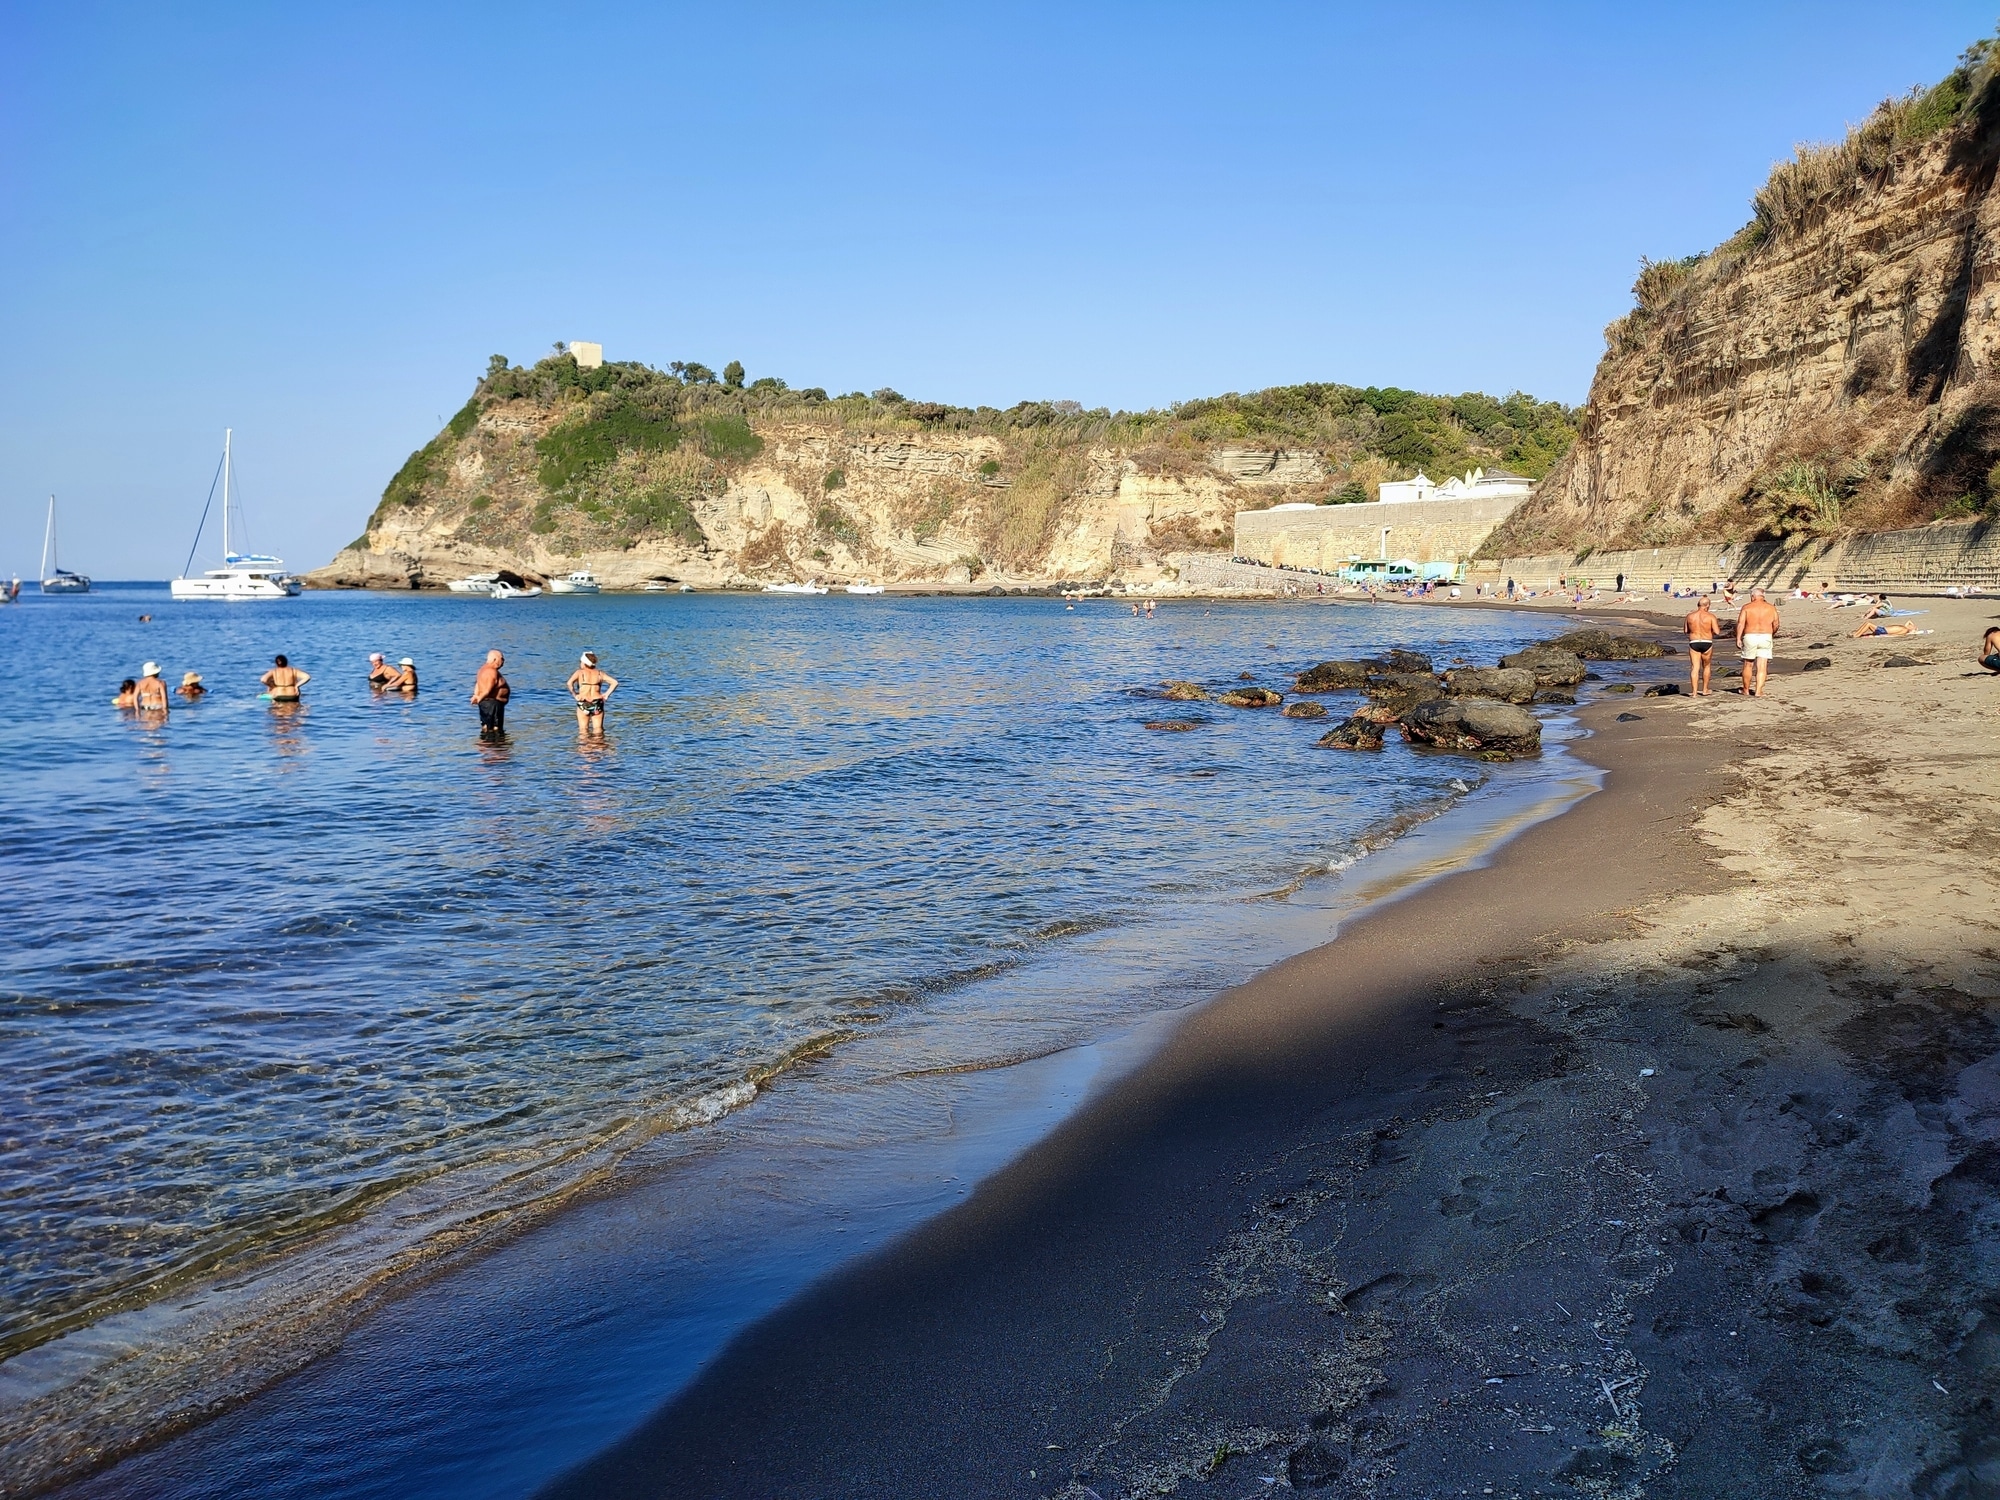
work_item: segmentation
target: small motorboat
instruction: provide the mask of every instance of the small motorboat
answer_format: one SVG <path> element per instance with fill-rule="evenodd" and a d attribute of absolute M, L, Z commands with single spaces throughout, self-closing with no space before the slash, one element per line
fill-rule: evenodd
<path fill-rule="evenodd" d="M 597 594 L 601 592 L 601 585 L 593 573 L 584 568 L 570 572 L 566 577 L 551 580 L 549 589 L 552 594 Z"/>
<path fill-rule="evenodd" d="M 885 592 L 884 586 L 863 581 L 844 585 L 844 592 L 851 595 L 878 595 Z"/>
<path fill-rule="evenodd" d="M 500 575 L 496 572 L 474 574 L 458 580 L 451 581 L 446 585 L 450 591 L 471 594 L 491 594 L 496 586 L 501 582 Z"/>
<path fill-rule="evenodd" d="M 829 593 L 829 588 L 816 582 L 790 583 L 764 585 L 762 591 L 767 593 L 805 595 L 824 595 Z"/>
<path fill-rule="evenodd" d="M 505 600 L 532 598 L 540 595 L 542 590 L 539 586 L 519 587 L 502 582 L 495 582 L 490 591 L 491 598 Z"/>

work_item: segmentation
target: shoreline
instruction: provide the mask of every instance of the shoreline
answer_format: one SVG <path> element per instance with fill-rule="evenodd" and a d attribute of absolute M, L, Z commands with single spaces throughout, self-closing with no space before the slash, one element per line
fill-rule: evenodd
<path fill-rule="evenodd" d="M 288 1260 L 273 1267 L 273 1282 L 305 1296 L 279 1295 L 277 1304 L 232 1330 L 228 1300 L 199 1287 L 94 1328 L 37 1358 L 24 1356 L 8 1373 L 19 1382 L 41 1367 L 52 1390 L 100 1355 L 108 1357 L 103 1376 L 83 1377 L 102 1385 L 104 1428 L 78 1435 L 99 1451 L 110 1442 L 125 1450 L 131 1438 L 119 1436 L 117 1412 L 137 1399 L 149 1411 L 134 1419 L 155 1426 L 140 1454 L 173 1445 L 223 1414 L 244 1410 L 331 1353 L 362 1324 L 383 1317 L 433 1284 L 449 1284 L 474 1265 L 562 1219 L 623 1195 L 659 1163 L 649 1159 L 711 1149 L 700 1142 L 674 1140 L 638 1148 L 636 1174 L 618 1173 L 606 1162 L 561 1185 L 556 1197 L 499 1206 L 514 1220 L 493 1233 L 492 1216 L 473 1204 L 456 1206 L 452 1217 L 469 1221 L 463 1235 L 448 1225 L 444 1246 L 413 1240 L 398 1252 L 405 1264 L 346 1288 L 328 1285 L 326 1269 Z M 1360 846 L 1376 852 L 1347 879 L 1324 882 L 1320 897 L 1309 894 L 1288 912 L 1245 921 L 1241 914 L 1256 895 L 1224 903 L 1216 917 L 1239 926 L 1291 927 L 1327 920 L 1328 903 L 1350 911 L 1356 902 L 1382 899 L 1381 882 L 1433 878 L 1435 869 L 1398 873 L 1405 862 L 1438 858 L 1423 852 L 1434 838 L 1459 839 L 1429 813 L 1418 820 L 1421 836 L 1414 837 L 1401 817 L 1388 854 L 1369 833 Z M 163 1391 L 127 1369 L 127 1335 L 136 1327 L 142 1339 L 178 1325 L 171 1343 L 204 1349 L 250 1340 L 251 1355 L 222 1386 L 199 1380 L 191 1391 Z M 361 1241 L 405 1240 L 421 1228 L 420 1216 L 400 1198 L 388 1201 L 372 1219 L 339 1233 Z M 1516 817 L 1504 795 L 1501 804 L 1481 803 L 1466 815 L 1475 823 Z M 1539 768 L 1521 779 L 1522 788 L 1552 788 L 1562 779 L 1559 766 L 1554 776 Z M 306 1315 L 331 1295 L 336 1316 L 318 1325 Z M 449 1193 L 449 1181 L 418 1188 L 414 1197 L 428 1201 Z M 158 1421 L 161 1400 L 186 1402 L 183 1410 L 163 1424 Z M 1317 936 L 1304 939 L 1275 938 L 1282 953 L 1323 940 Z M 1448 820 L 1469 804 L 1451 798 L 1439 809 Z M 1467 765 L 1465 779 L 1478 783 L 1487 771 Z M 1448 863 L 1467 856 L 1455 841 Z M 1253 972 L 1270 961 L 1268 954 L 1241 972 Z M 244 1280 L 241 1270 L 223 1281 L 232 1285 Z M 1079 956 L 1062 960 L 1067 965 L 1088 961 Z M 1115 1042 L 1115 1033 L 1090 1044 Z M 1179 1003 L 1160 1014 L 1179 1014 Z"/>
<path fill-rule="evenodd" d="M 1654 699 L 1622 723 L 1615 702 L 1583 709 L 1607 789 L 1514 839 L 1495 859 L 1374 912 L 1326 946 L 1280 964 L 1192 1015 L 1163 1050 L 939 1220 L 814 1288 L 747 1333 L 633 1437 L 544 1492 L 552 1496 L 856 1492 L 1087 1497 L 1342 1486 L 1343 1494 L 1734 1493 L 1754 1474 L 1761 1493 L 1971 1493 L 1996 1459 L 1990 1419 L 2000 1385 L 2000 1024 L 1992 1021 L 1996 837 L 1989 807 L 1992 684 L 1951 659 L 1877 676 L 1865 642 L 1846 642 L 1832 672 L 1778 677 L 1769 699 Z"/>

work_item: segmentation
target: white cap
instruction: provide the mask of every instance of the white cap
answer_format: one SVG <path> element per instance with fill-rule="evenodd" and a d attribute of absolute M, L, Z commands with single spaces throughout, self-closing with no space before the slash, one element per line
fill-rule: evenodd
<path fill-rule="evenodd" d="M 414 666 L 413 658 L 405 657 L 401 659 L 399 664 L 403 666 Z"/>

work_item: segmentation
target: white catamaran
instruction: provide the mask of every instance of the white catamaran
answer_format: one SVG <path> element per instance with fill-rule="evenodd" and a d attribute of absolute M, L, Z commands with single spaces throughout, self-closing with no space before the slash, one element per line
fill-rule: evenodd
<path fill-rule="evenodd" d="M 55 498 L 51 494 L 45 531 L 45 541 L 39 578 L 41 594 L 89 593 L 92 581 L 86 576 L 61 568 L 57 559 L 55 511 Z M 51 572 L 51 562 L 57 563 Z"/>
<path fill-rule="evenodd" d="M 170 592 L 175 599 L 211 599 L 234 600 L 283 598 L 301 594 L 301 581 L 286 572 L 282 560 L 268 555 L 235 553 L 229 541 L 232 467 L 231 450 L 233 430 L 226 430 L 221 473 L 222 494 L 223 568 L 208 570 L 198 577 L 182 576 L 171 581 Z M 199 526 L 195 546 L 200 544 Z"/>

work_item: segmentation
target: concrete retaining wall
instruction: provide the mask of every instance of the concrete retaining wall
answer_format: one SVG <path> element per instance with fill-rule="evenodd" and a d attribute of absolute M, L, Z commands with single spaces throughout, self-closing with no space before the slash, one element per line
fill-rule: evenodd
<path fill-rule="evenodd" d="M 2000 593 L 2000 523 L 1963 521 L 1900 531 L 1871 533 L 1827 543 L 1816 542 L 1694 546 L 1595 552 L 1580 561 L 1572 554 L 1537 555 L 1478 561 L 1468 571 L 1468 581 L 1503 584 L 1509 576 L 1524 588 L 1552 588 L 1564 577 L 1589 580 L 1600 588 L 1610 588 L 1622 572 L 1628 588 L 1658 593 L 1664 585 L 1705 587 L 1717 580 L 1782 589 L 1829 584 L 1840 590 L 1936 593 L 1948 585 L 1972 586 Z"/>
<path fill-rule="evenodd" d="M 1383 556 L 1383 529 L 1388 527 L 1387 558 L 1420 562 L 1455 561 L 1469 557 L 1486 538 L 1522 501 L 1515 498 L 1380 504 L 1376 503 L 1238 512 L 1235 517 L 1235 553 L 1275 564 L 1335 570 L 1353 558 L 1374 559 Z"/>

